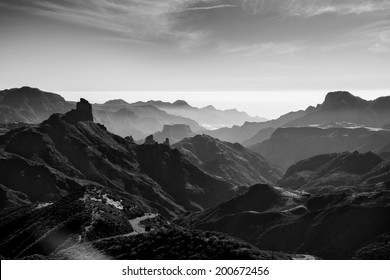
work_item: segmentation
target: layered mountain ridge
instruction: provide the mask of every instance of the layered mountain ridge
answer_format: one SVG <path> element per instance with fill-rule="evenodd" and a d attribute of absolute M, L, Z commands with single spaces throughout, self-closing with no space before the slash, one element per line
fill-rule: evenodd
<path fill-rule="evenodd" d="M 261 156 L 247 149 L 238 143 L 231 143 L 218 140 L 207 135 L 196 135 L 196 136 L 185 139 L 173 145 L 174 147 L 179 149 L 184 154 L 195 164 L 207 172 L 211 174 L 215 175 L 236 186 L 249 186 L 260 183 L 275 183 L 283 173 L 278 167 L 271 164 Z"/>
<path fill-rule="evenodd" d="M 369 102 L 346 92 L 330 92 L 323 103 L 305 110 L 286 114 L 275 120 L 260 122 L 247 122 L 243 125 L 203 132 L 197 121 L 165 111 L 164 106 L 173 110 L 189 110 L 209 116 L 219 111 L 212 106 L 197 109 L 181 99 L 173 103 L 155 102 L 130 104 L 123 100 L 111 100 L 103 104 L 91 104 L 83 98 L 78 103 L 69 103 L 57 95 L 29 88 L 0 91 L 1 114 L 8 123 L 1 125 L 0 146 L 0 258 L 53 259 L 224 259 L 268 259 L 272 258 L 289 259 L 298 257 L 333 259 L 389 259 L 388 248 L 390 201 L 390 139 L 387 96 Z M 10 121 L 17 115 L 27 123 Z M 125 138 L 111 132 L 116 128 Z M 237 113 L 224 111 L 217 114 Z"/>

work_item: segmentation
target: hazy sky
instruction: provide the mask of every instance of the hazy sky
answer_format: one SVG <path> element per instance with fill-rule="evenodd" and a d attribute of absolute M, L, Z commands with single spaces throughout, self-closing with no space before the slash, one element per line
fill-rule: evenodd
<path fill-rule="evenodd" d="M 237 107 L 258 115 L 274 116 L 288 109 L 301 108 L 316 101 L 321 102 L 326 92 L 336 90 L 347 90 L 364 97 L 374 97 L 378 95 L 390 95 L 390 0 L 202 0 L 42 0 L 0 0 L 0 89 L 29 85 L 60 93 L 66 98 L 75 99 L 75 95 L 83 95 L 93 101 L 108 100 L 119 96 L 129 101 L 152 99 L 170 100 L 180 97 L 198 105 L 212 103 L 217 107 Z"/>

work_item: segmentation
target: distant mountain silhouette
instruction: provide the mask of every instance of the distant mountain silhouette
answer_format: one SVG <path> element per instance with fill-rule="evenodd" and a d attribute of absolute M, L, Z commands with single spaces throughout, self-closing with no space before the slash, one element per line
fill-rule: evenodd
<path fill-rule="evenodd" d="M 235 142 L 242 143 L 248 142 L 250 143 L 254 142 L 250 138 L 258 138 L 261 140 L 262 138 L 266 139 L 269 135 L 269 131 L 265 129 L 273 129 L 283 126 L 290 121 L 300 117 L 306 113 L 303 111 L 298 111 L 286 114 L 282 116 L 277 119 L 268 121 L 260 122 L 245 122 L 243 125 L 239 126 L 236 125 L 230 128 L 226 127 L 214 130 L 203 131 L 197 132 L 206 134 L 224 141 L 235 143 Z"/>
<path fill-rule="evenodd" d="M 0 104 L 0 123 L 16 122 L 37 123 L 46 120 L 52 113 L 64 113 L 74 106 L 72 103 L 66 101 L 60 95 L 42 91 L 36 88 L 24 87 L 18 88 L 0 91 L 1 95 Z"/>
<path fill-rule="evenodd" d="M 390 118 L 390 97 L 381 97 L 373 101 L 368 101 L 353 95 L 351 93 L 344 91 L 338 91 L 336 92 L 331 92 L 326 95 L 324 102 L 308 112 L 300 118 L 293 120 L 286 124 L 286 126 L 298 126 L 314 124 L 324 124 L 334 122 L 349 122 L 361 125 L 380 127 L 389 122 Z"/>
<path fill-rule="evenodd" d="M 195 120 L 198 123 L 207 128 L 218 128 L 224 126 L 240 125 L 247 121 L 266 121 L 266 118 L 254 117 L 249 116 L 246 112 L 240 112 L 235 109 L 225 110 L 219 110 L 214 107 L 210 105 L 202 108 L 193 107 L 183 100 L 178 100 L 172 103 L 159 101 L 154 101 L 153 100 L 146 102 L 138 102 L 134 105 L 146 105 L 144 104 L 152 105 L 171 114 L 181 116 Z"/>
<path fill-rule="evenodd" d="M 261 129 L 252 137 L 242 142 L 242 145 L 246 147 L 249 147 L 258 143 L 260 143 L 270 138 L 272 134 L 276 129 L 277 128 L 269 127 L 267 128 Z"/>
<path fill-rule="evenodd" d="M 162 143 L 167 139 L 169 140 L 170 144 L 173 144 L 178 142 L 184 139 L 185 138 L 194 136 L 195 134 L 191 129 L 191 127 L 187 125 L 183 124 L 177 124 L 173 125 L 164 125 L 163 130 L 158 132 L 154 133 L 154 140 L 158 142 L 158 143 Z"/>
<path fill-rule="evenodd" d="M 371 152 L 380 153 L 390 151 L 390 130 L 373 129 L 361 127 L 340 127 L 328 126 L 326 127 L 294 127 L 278 128 L 269 139 L 261 143 L 251 146 L 250 149 L 262 155 L 272 163 L 286 169 L 293 164 L 301 160 L 317 155 L 331 153 L 338 153 L 348 151 Z"/>
<path fill-rule="evenodd" d="M 95 121 L 104 124 L 110 132 L 117 134 L 124 137 L 132 135 L 136 139 L 142 139 L 151 134 L 162 129 L 165 124 L 184 124 L 189 125 L 193 131 L 205 129 L 193 120 L 179 116 L 172 115 L 151 105 L 145 106 L 135 106 L 130 104 L 123 100 L 110 100 L 103 104 L 93 104 L 93 109 Z M 17 122 L 24 123 L 39 123 L 47 119 L 52 113 L 64 113 L 75 107 L 75 102 L 69 102 L 57 94 L 42 91 L 35 88 L 24 87 L 0 91 L 0 123 L 4 124 Z"/>
<path fill-rule="evenodd" d="M 325 98 L 324 102 L 315 107 L 311 106 L 303 111 L 291 112 L 281 116 L 277 119 L 264 122 L 247 122 L 240 126 L 234 126 L 231 128 L 222 128 L 211 131 L 203 131 L 200 133 L 205 133 L 211 136 L 225 141 L 241 143 L 246 146 L 250 146 L 261 142 L 269 138 L 271 130 L 281 127 L 289 127 L 315 125 L 320 125 L 338 122 L 347 122 L 359 125 L 375 127 L 381 127 L 390 124 L 390 97 L 381 97 L 372 101 L 368 101 L 344 91 L 329 92 Z"/>
<path fill-rule="evenodd" d="M 203 128 L 198 123 L 191 119 L 179 116 L 172 115 L 152 105 L 134 104 L 129 104 L 121 100 L 116 100 L 112 101 L 109 101 L 104 104 L 94 106 L 94 114 L 96 121 L 105 125 L 109 131 L 110 131 L 124 137 L 131 135 L 137 140 L 144 139 L 146 136 L 162 130 L 164 125 L 184 124 L 189 126 L 194 132 Z"/>
<path fill-rule="evenodd" d="M 248 186 L 259 183 L 275 183 L 281 177 L 282 173 L 279 168 L 271 164 L 261 156 L 245 148 L 237 143 L 233 143 L 224 142 L 206 135 L 197 135 L 193 137 L 185 139 L 173 145 L 189 158 L 192 162 L 207 172 L 217 176 L 226 181 L 237 186 Z"/>

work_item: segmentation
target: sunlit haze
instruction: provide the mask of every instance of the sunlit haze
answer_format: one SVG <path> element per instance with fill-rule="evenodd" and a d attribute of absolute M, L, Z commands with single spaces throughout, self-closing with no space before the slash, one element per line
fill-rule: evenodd
<path fill-rule="evenodd" d="M 138 101 L 161 100 L 171 102 L 184 98 L 191 106 L 202 107 L 209 105 L 213 105 L 218 109 L 226 110 L 234 108 L 240 111 L 244 111 L 253 116 L 258 116 L 273 119 L 291 111 L 303 110 L 310 106 L 315 106 L 323 102 L 327 92 L 323 91 L 290 91 L 248 92 L 209 92 L 205 91 L 201 92 L 180 92 L 176 91 L 168 92 L 128 92 L 124 91 L 112 92 L 88 92 L 58 92 L 66 99 L 72 101 L 76 101 L 81 97 L 85 98 L 94 103 L 103 103 L 111 99 L 122 99 L 130 103 Z M 372 100 L 382 96 L 390 95 L 390 91 L 382 90 L 375 90 L 373 91 L 350 91 L 354 94 L 368 100 Z"/>

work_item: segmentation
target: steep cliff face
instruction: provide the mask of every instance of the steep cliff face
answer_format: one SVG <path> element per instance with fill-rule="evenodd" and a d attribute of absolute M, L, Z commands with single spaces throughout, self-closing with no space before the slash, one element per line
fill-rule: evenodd
<path fill-rule="evenodd" d="M 71 111 L 66 113 L 64 117 L 64 120 L 68 122 L 73 123 L 80 121 L 93 121 L 92 109 L 92 105 L 86 100 L 82 98 L 81 98 L 79 102 L 76 105 L 76 109 L 71 110 Z"/>

